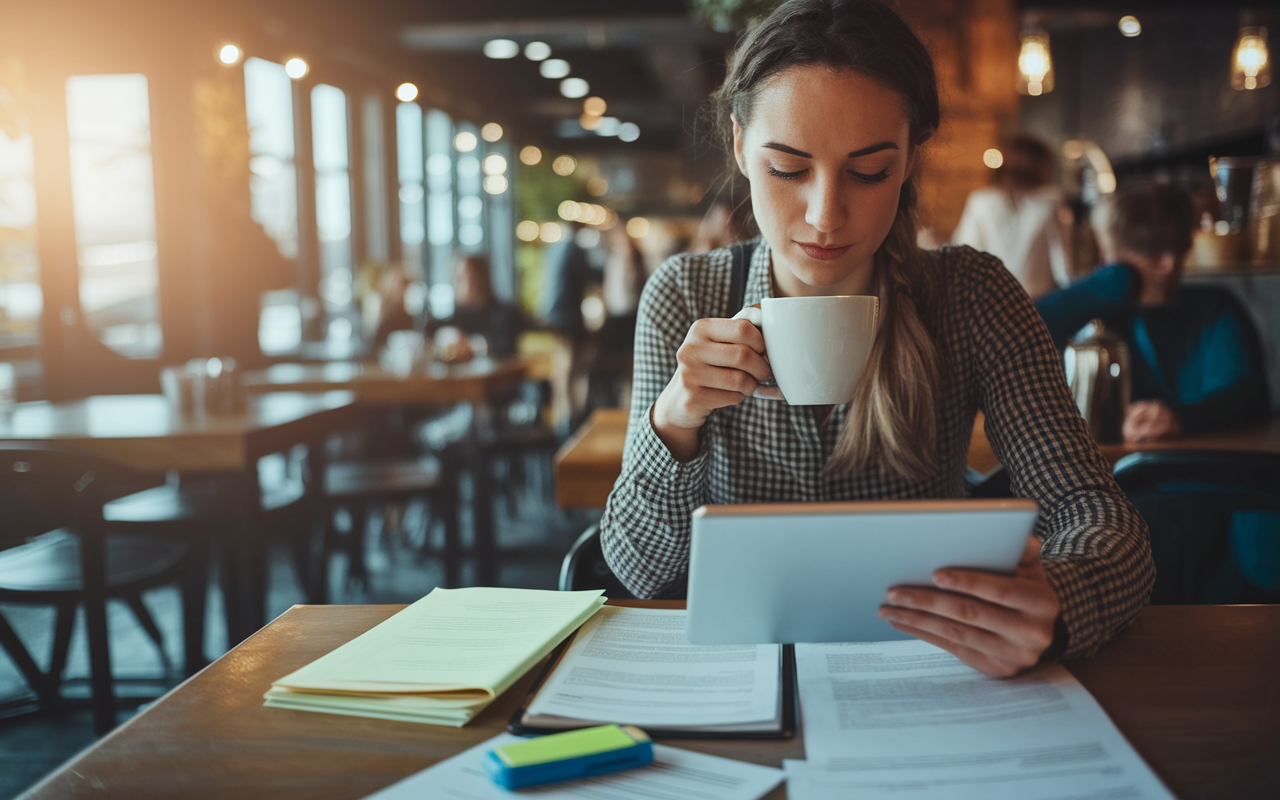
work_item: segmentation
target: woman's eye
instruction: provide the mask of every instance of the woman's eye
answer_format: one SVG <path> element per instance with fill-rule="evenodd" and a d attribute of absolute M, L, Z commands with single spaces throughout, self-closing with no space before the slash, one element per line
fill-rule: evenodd
<path fill-rule="evenodd" d="M 885 181 L 891 172 L 887 168 L 877 173 L 872 174 L 860 173 L 850 170 L 849 174 L 857 180 L 866 183 L 877 183 Z"/>
<path fill-rule="evenodd" d="M 803 175 L 807 170 L 804 169 L 792 172 L 785 172 L 779 170 L 770 163 L 767 167 L 767 171 L 769 175 L 783 179 L 788 180 L 797 178 Z"/>

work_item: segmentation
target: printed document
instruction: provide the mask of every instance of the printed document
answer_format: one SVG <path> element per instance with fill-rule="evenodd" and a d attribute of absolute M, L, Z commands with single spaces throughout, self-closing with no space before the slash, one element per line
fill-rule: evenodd
<path fill-rule="evenodd" d="M 695 646 L 685 636 L 686 610 L 605 607 L 584 625 L 527 711 L 530 717 L 549 715 L 576 719 L 662 727 L 738 725 L 778 720 L 780 713 L 781 689 L 781 646 Z"/>
<path fill-rule="evenodd" d="M 569 592 L 476 587 L 456 590 L 437 589 L 379 625 L 310 664 L 276 681 L 266 695 L 267 706 L 451 725 L 464 725 L 601 607 L 605 601 L 601 591 Z"/>
<path fill-rule="evenodd" d="M 653 763 L 642 768 L 513 791 L 503 789 L 492 782 L 482 765 L 489 750 L 521 739 L 510 734 L 503 734 L 371 795 L 365 800 L 493 800 L 535 797 L 541 800 L 681 800 L 757 800 L 783 781 L 783 772 L 777 769 L 655 744 Z"/>
<path fill-rule="evenodd" d="M 791 800 L 856 797 L 908 800 L 939 798 L 1023 799 L 1116 797 L 1173 800 L 1171 795 L 1136 753 L 1085 688 L 1063 666 L 1046 663 L 1015 679 L 990 679 L 940 648 L 918 641 L 795 645 L 807 761 L 786 762 Z"/>

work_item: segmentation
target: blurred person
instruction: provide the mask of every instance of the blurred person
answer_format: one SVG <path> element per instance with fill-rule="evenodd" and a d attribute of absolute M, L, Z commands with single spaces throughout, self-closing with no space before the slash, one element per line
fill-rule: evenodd
<path fill-rule="evenodd" d="M 418 329 L 415 319 L 406 309 L 405 296 L 410 281 L 403 264 L 383 265 L 371 279 L 372 289 L 362 300 L 361 323 L 365 339 L 375 352 L 385 345 L 388 337 L 393 331 Z"/>
<path fill-rule="evenodd" d="M 750 199 L 745 197 L 736 204 L 717 199 L 705 214 L 687 250 L 694 253 L 707 252 L 729 246 L 734 243 L 752 238 L 759 234 L 752 217 Z"/>
<path fill-rule="evenodd" d="M 1070 282 L 1071 256 L 1070 210 L 1066 207 L 1061 192 L 1051 184 L 1053 158 L 1051 149 L 1038 139 L 1022 135 L 1013 139 L 1006 149 L 1003 164 L 995 170 L 995 185 L 975 190 L 969 195 L 960 221 L 952 237 L 952 244 L 968 245 L 998 257 L 1033 299 Z"/>
<path fill-rule="evenodd" d="M 1249 424 L 1265 418 L 1270 407 L 1259 337 L 1242 305 L 1229 291 L 1215 287 L 1182 285 L 1181 278 L 1196 222 L 1193 201 L 1184 191 L 1167 185 L 1146 184 L 1123 188 L 1094 208 L 1093 223 L 1106 265 L 1077 284 L 1042 297 L 1035 303 L 1060 351 L 1071 335 L 1096 318 L 1126 343 L 1131 367 L 1131 402 L 1122 428 L 1125 441 L 1140 442 Z"/>
<path fill-rule="evenodd" d="M 437 343 L 443 346 L 446 361 L 465 361 L 475 355 L 470 339 L 477 336 L 483 339 L 486 355 L 495 358 L 510 357 L 516 355 L 518 335 L 528 326 L 523 314 L 517 306 L 501 302 L 493 291 L 490 260 L 484 255 L 470 254 L 457 259 L 453 275 L 454 311 L 449 317 L 432 320 L 427 331 L 435 335 Z"/>
<path fill-rule="evenodd" d="M 584 361 L 582 350 L 588 341 L 582 306 L 588 284 L 598 280 L 598 272 L 592 266 L 587 249 L 579 243 L 577 233 L 583 227 L 575 223 L 569 223 L 565 225 L 568 231 L 561 239 L 548 245 L 544 253 L 543 320 L 548 329 L 557 336 L 556 346 L 552 356 L 551 374 L 553 424 L 562 434 L 571 431 L 585 412 L 588 392 L 588 380 L 582 369 Z"/>

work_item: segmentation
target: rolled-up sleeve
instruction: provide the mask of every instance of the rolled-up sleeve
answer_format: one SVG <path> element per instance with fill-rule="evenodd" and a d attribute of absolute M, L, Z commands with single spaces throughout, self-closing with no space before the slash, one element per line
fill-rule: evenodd
<path fill-rule="evenodd" d="M 997 458 L 1008 470 L 1015 495 L 1036 499 L 1042 510 L 1036 533 L 1044 541 L 1041 560 L 1061 604 L 1061 617 L 1070 638 L 1062 658 L 1088 656 L 1133 620 L 1149 599 L 1155 576 L 1146 524 L 1112 478 L 1111 469 L 1092 438 L 1069 393 L 1059 355 L 1035 307 L 996 260 L 988 257 L 973 269 L 968 301 L 978 311 L 976 377 L 980 406 L 985 414 L 985 433 Z"/>
<path fill-rule="evenodd" d="M 694 320 L 699 319 L 679 256 L 665 263 L 647 283 L 639 305 L 634 354 L 634 370 L 630 413 L 622 471 L 608 499 L 600 526 L 602 546 L 606 561 L 620 581 L 639 598 L 659 596 L 683 585 L 688 562 L 691 512 L 707 501 L 707 444 L 703 442 L 697 455 L 688 462 L 677 462 L 652 428 L 652 405 L 677 370 L 677 352 Z"/>

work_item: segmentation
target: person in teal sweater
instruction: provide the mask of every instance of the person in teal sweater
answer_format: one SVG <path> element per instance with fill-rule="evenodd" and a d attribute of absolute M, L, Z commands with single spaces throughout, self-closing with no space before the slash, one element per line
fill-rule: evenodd
<path fill-rule="evenodd" d="M 1220 288 L 1182 285 L 1181 278 L 1193 231 L 1194 215 L 1191 199 L 1182 191 L 1171 186 L 1148 184 L 1122 188 L 1097 208 L 1093 221 L 1107 264 L 1080 282 L 1040 298 L 1035 304 L 1060 351 L 1070 337 L 1095 318 L 1127 344 L 1131 368 L 1131 402 L 1122 428 L 1125 441 L 1140 442 L 1245 425 L 1265 419 L 1270 408 L 1261 344 L 1246 311 L 1232 293 Z"/>

